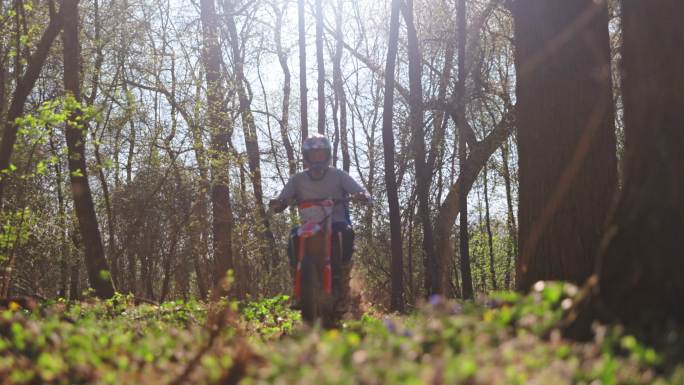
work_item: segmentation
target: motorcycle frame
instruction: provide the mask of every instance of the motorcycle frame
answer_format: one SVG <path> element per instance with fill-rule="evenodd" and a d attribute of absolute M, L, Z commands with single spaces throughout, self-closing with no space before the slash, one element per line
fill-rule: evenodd
<path fill-rule="evenodd" d="M 327 215 L 322 226 L 323 236 L 323 251 L 322 255 L 316 257 L 322 258 L 322 264 L 317 264 L 319 267 L 319 276 L 322 277 L 323 289 L 326 295 L 332 295 L 332 268 L 331 264 L 332 244 L 332 215 Z M 320 233 L 318 232 L 308 236 L 300 235 L 298 241 L 297 265 L 295 278 L 294 291 L 294 296 L 299 299 L 301 296 L 301 278 L 302 264 L 307 252 L 306 241 Z"/>

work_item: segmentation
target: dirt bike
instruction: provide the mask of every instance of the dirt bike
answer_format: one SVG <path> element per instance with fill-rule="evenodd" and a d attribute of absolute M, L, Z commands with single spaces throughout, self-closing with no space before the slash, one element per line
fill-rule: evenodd
<path fill-rule="evenodd" d="M 298 239 L 297 252 L 297 262 L 294 286 L 294 298 L 298 303 L 301 310 L 303 320 L 312 326 L 319 320 L 324 327 L 333 327 L 337 321 L 334 312 L 334 305 L 337 299 L 337 294 L 333 286 L 333 264 L 340 261 L 332 261 L 332 212 L 336 204 L 342 204 L 352 201 L 362 201 L 354 198 L 344 198 L 342 199 L 325 199 L 300 201 L 296 203 L 298 208 L 301 223 L 297 230 Z"/>

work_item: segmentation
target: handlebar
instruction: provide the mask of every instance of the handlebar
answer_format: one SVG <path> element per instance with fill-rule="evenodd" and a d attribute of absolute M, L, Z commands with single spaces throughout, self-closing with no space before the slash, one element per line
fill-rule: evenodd
<path fill-rule="evenodd" d="M 325 201 L 332 201 L 334 205 L 341 203 L 346 203 L 355 202 L 370 205 L 374 204 L 373 198 L 369 197 L 365 200 L 359 198 L 355 196 L 349 196 L 342 198 L 324 198 L 320 199 L 300 200 L 279 201 L 273 200 L 271 202 L 279 202 L 282 206 L 274 208 L 270 202 L 267 214 L 276 213 L 284 211 L 288 206 L 297 206 L 303 204 L 316 204 Z"/>

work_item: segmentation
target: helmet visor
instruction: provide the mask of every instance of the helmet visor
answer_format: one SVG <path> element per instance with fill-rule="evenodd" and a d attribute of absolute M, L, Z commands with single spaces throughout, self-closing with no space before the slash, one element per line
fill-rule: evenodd
<path fill-rule="evenodd" d="M 311 163 L 326 162 L 328 159 L 328 151 L 327 151 L 323 149 L 315 149 L 307 152 L 307 161 Z"/>

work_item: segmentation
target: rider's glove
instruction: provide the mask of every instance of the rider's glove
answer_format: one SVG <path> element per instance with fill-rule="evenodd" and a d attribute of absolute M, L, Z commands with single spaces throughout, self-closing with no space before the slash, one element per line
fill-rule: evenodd
<path fill-rule="evenodd" d="M 273 210 L 274 212 L 279 213 L 285 210 L 286 206 L 281 200 L 277 199 L 271 199 L 269 202 L 269 210 Z"/>
<path fill-rule="evenodd" d="M 372 198 L 371 197 L 367 192 L 363 191 L 354 194 L 353 197 L 354 200 L 364 203 L 368 203 L 372 202 Z"/>

